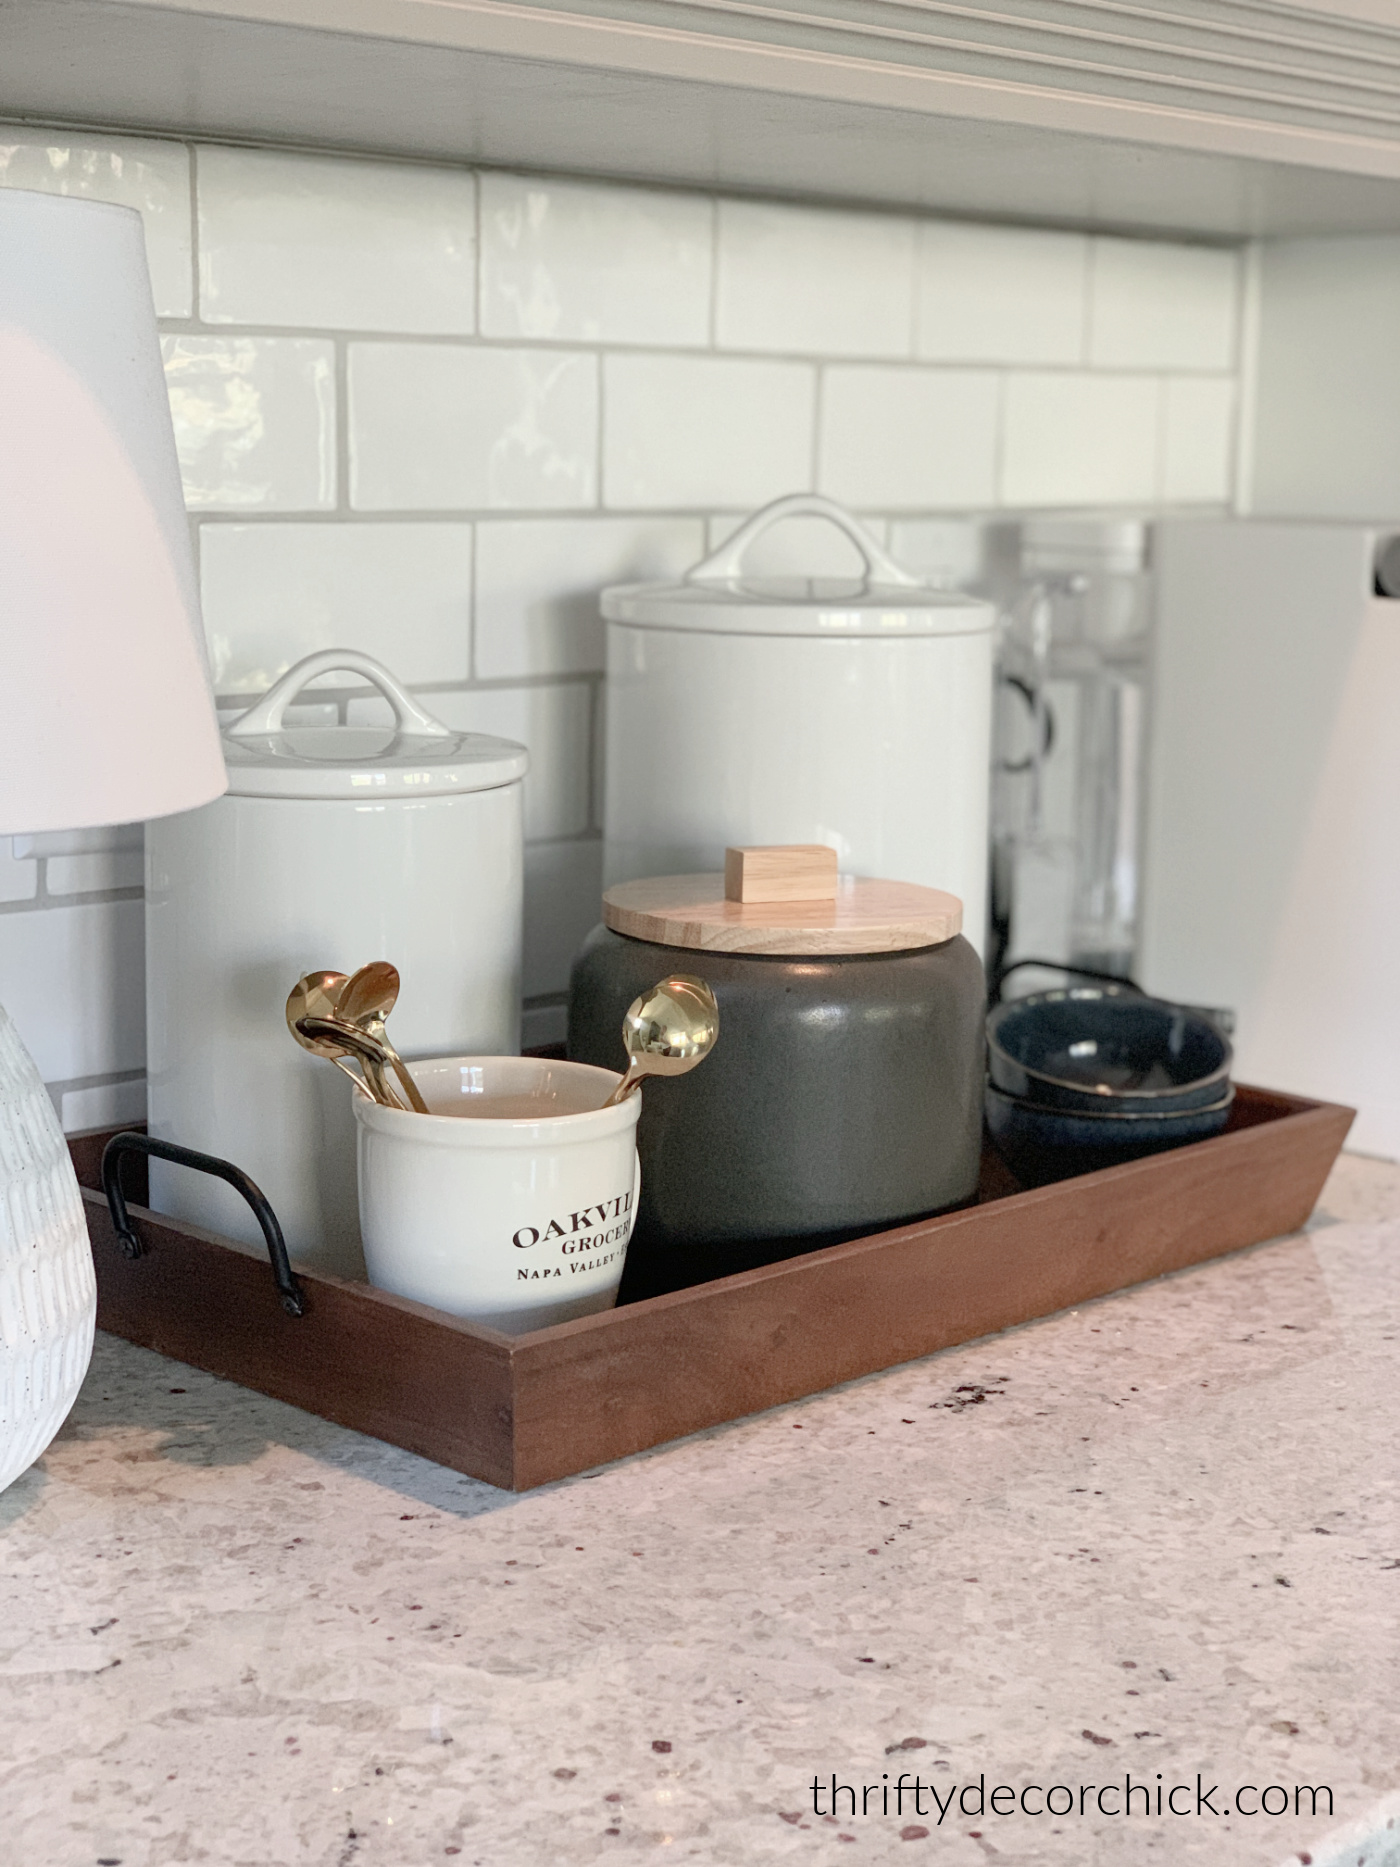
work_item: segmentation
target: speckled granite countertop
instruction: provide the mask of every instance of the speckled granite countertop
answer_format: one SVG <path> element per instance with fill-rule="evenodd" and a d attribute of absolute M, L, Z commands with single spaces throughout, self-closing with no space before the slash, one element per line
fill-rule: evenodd
<path fill-rule="evenodd" d="M 1268 1867 L 1365 1813 L 1400 1784 L 1400 1169 L 1345 1157 L 1308 1232 L 517 1499 L 107 1337 L 64 1435 L 0 1501 L 0 1855 L 6 1867 L 158 1867 L 185 1862 L 227 1867 L 513 1867 L 602 1861 L 1011 1863 Z M 1084 1817 L 965 1811 L 948 1792 L 986 1776 L 986 1790 L 1090 1786 Z M 1128 1776 L 1154 1792 L 1159 1774 L 1189 1814 L 1097 1814 L 1095 1799 Z M 1196 1773 L 1218 1808 L 1239 1785 L 1286 1787 L 1286 1816 L 1195 1813 Z M 868 1814 L 828 1819 L 831 1777 L 872 1794 Z M 1334 1813 L 1292 1812 L 1296 1784 L 1329 1785 Z M 903 1809 L 879 1803 L 904 1773 Z"/>

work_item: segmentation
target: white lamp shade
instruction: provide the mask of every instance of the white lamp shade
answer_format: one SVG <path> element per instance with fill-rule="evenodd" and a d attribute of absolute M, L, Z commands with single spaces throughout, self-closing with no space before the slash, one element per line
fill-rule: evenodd
<path fill-rule="evenodd" d="M 89 827 L 165 815 L 209 802 L 226 789 L 140 219 L 131 209 L 0 189 L 0 834 Z"/>

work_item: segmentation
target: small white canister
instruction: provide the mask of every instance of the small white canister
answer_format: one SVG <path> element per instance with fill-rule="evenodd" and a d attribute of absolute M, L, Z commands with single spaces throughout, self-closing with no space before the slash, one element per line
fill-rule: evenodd
<path fill-rule="evenodd" d="M 613 1307 L 620 1283 L 641 1180 L 635 1138 L 642 1094 L 602 1106 L 621 1078 L 614 1072 L 589 1065 L 540 1058 L 468 1056 L 419 1063 L 414 1075 L 430 1111 L 428 1116 L 382 1107 L 363 1093 L 351 1092 L 359 1134 L 359 1184 L 362 1227 L 369 1278 L 376 1286 L 511 1333 L 541 1328 Z"/>
<path fill-rule="evenodd" d="M 377 663 L 356 651 L 328 650 L 300 662 L 223 735 L 230 790 L 214 804 L 147 825 L 147 1007 L 149 1122 L 152 1135 L 234 1161 L 271 1199 L 296 1262 L 344 1276 L 364 1276 L 357 1212 L 353 1090 L 339 1071 L 298 1048 L 285 1024 L 285 999 L 299 975 L 318 967 L 352 972 L 373 959 L 391 960 L 403 979 L 390 1033 L 404 1056 L 518 1052 L 523 895 L 522 784 L 528 752 L 510 741 L 453 731 L 432 717 Z M 158 1210 L 256 1245 L 261 1237 L 240 1197 L 208 1176 L 152 1160 L 152 1205 Z M 337 670 L 358 674 L 376 686 L 394 709 L 394 727 L 288 727 L 284 712 L 307 682 Z"/>

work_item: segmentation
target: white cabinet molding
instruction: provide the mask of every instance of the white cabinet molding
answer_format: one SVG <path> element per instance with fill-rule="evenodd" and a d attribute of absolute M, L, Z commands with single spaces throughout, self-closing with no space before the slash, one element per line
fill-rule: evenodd
<path fill-rule="evenodd" d="M 569 8 L 491 0 L 0 0 L 0 115 L 538 167 L 1086 223 L 1238 235 L 1400 226 L 1400 12 L 1375 0 L 1292 5 L 1279 0 L 1006 0 L 998 7 L 941 0 L 575 0 Z"/>

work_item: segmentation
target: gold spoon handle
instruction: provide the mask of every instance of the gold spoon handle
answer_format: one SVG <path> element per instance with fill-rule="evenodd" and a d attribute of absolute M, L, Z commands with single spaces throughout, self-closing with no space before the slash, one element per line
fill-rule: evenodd
<path fill-rule="evenodd" d="M 382 1063 L 365 1057 L 363 1064 L 367 1080 L 375 1100 L 386 1107 L 405 1112 L 403 1103 L 390 1087 Z"/>
<path fill-rule="evenodd" d="M 409 1100 L 412 1110 L 421 1114 L 430 1114 L 428 1106 L 423 1098 L 409 1069 L 402 1059 L 385 1038 L 381 1037 L 381 1043 L 392 1067 Z"/>
<path fill-rule="evenodd" d="M 636 1059 L 628 1064 L 627 1070 L 613 1091 L 600 1107 L 607 1108 L 619 1104 L 636 1089 L 645 1073 Z"/>

